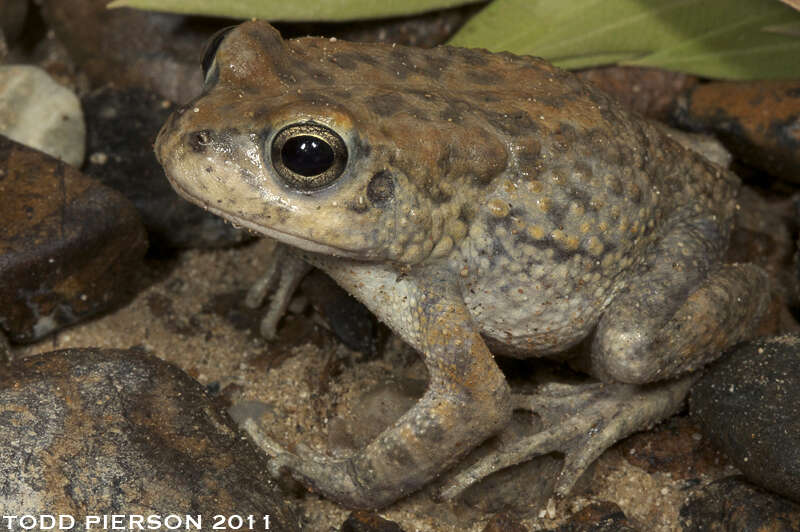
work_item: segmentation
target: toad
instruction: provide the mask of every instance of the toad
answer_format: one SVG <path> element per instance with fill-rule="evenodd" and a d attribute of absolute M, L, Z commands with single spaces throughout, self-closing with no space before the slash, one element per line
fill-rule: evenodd
<path fill-rule="evenodd" d="M 555 450 L 566 456 L 555 491 L 564 496 L 589 464 L 618 439 L 663 419 L 679 407 L 699 369 L 749 334 L 767 306 L 767 276 L 753 264 L 724 264 L 739 185 L 737 177 L 667 138 L 660 126 L 627 111 L 607 95 L 541 59 L 444 46 L 431 50 L 313 38 L 285 40 L 267 22 L 249 21 L 215 38 L 204 60 L 205 88 L 201 96 L 176 111 L 160 131 L 155 153 L 179 194 L 236 224 L 281 241 L 291 251 L 284 260 L 301 272 L 305 263 L 323 269 L 422 355 L 429 375 L 428 390 L 410 410 L 357 453 L 343 460 L 308 451 L 289 452 L 251 422 L 247 429 L 257 437 L 276 470 L 286 469 L 316 492 L 350 507 L 382 507 L 422 487 L 508 423 L 513 408 L 528 407 L 541 416 L 547 428 L 458 473 L 442 493 L 449 498 L 491 472 Z M 597 380 L 584 385 L 543 387 L 535 395 L 513 396 L 493 356 L 561 357 Z"/>

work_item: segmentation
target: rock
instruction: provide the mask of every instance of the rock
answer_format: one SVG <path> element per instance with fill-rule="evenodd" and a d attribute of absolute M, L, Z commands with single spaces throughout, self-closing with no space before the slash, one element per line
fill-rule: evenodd
<path fill-rule="evenodd" d="M 264 530 L 263 515 L 269 515 L 269 530 L 297 531 L 297 522 L 267 474 L 266 457 L 244 438 L 232 421 L 207 398 L 201 385 L 172 365 L 141 352 L 106 349 L 66 349 L 15 361 L 0 377 L 0 476 L 3 480 L 0 515 L 48 514 L 73 516 L 78 524 L 70 530 L 84 531 L 85 515 L 140 514 L 165 517 L 170 514 L 201 516 L 204 531 L 211 529 L 214 515 L 255 516 L 253 530 Z"/>
<path fill-rule="evenodd" d="M 800 530 L 800 506 L 764 491 L 744 481 L 742 477 L 737 476 L 723 479 L 694 492 L 679 512 L 683 532 L 732 531 L 786 532 Z"/>
<path fill-rule="evenodd" d="M 734 82 L 721 81 L 699 85 L 691 89 L 682 97 L 673 113 L 673 118 L 683 127 L 698 131 L 710 132 L 718 136 L 738 158 L 779 178 L 800 184 L 800 81 L 768 81 Z"/>
<path fill-rule="evenodd" d="M 378 352 L 381 341 L 386 335 L 375 317 L 368 309 L 335 283 L 331 278 L 319 270 L 314 270 L 302 280 L 300 287 L 301 291 L 306 295 L 311 303 L 321 314 L 335 335 L 349 348 L 363 353 L 369 357 L 375 357 Z"/>
<path fill-rule="evenodd" d="M 94 86 L 113 84 L 118 87 L 136 87 L 147 88 L 172 101 L 186 102 L 203 90 L 200 63 L 207 39 L 225 23 L 211 19 L 194 19 L 190 25 L 185 16 L 126 8 L 106 9 L 107 0 L 43 0 L 42 15 L 83 71 L 87 73 Z"/>
<path fill-rule="evenodd" d="M 82 110 L 78 98 L 68 89 L 57 83 L 43 70 L 35 66 L 19 65 L 2 65 L 0 69 L 0 134 L 56 157 L 75 167 L 80 167 L 84 159 L 85 128 Z"/>
<path fill-rule="evenodd" d="M 179 197 L 169 184 L 151 149 L 159 129 L 174 109 L 168 101 L 147 90 L 135 88 L 121 90 L 108 87 L 93 92 L 82 99 L 86 115 L 88 160 L 84 172 L 118 191 L 134 203 L 139 212 L 155 249 L 200 247 L 205 248 L 229 246 L 251 240 L 253 236 L 226 223 L 220 218 Z"/>
<path fill-rule="evenodd" d="M 354 511 L 348 517 L 341 527 L 340 532 L 403 532 L 403 529 L 396 523 L 383 518 L 374 512 L 364 511 Z"/>
<path fill-rule="evenodd" d="M 649 117 L 663 122 L 669 117 L 669 113 L 679 95 L 698 83 L 698 78 L 687 74 L 651 68 L 610 66 L 588 69 L 576 73 L 579 77 L 592 83 L 602 90 L 613 96 L 629 108 Z"/>
<path fill-rule="evenodd" d="M 0 331 L 4 331 L 16 342 L 34 341 L 53 331 L 117 306 L 129 298 L 147 246 L 144 230 L 133 206 L 118 193 L 86 177 L 69 165 L 0 136 L 0 195 L 4 202 L 0 215 Z"/>
<path fill-rule="evenodd" d="M 571 516 L 567 523 L 549 531 L 550 532 L 634 532 L 638 529 L 632 525 L 622 511 L 616 504 L 609 502 L 601 501 L 588 506 Z"/>
<path fill-rule="evenodd" d="M 723 451 L 751 482 L 800 502 L 800 393 L 800 336 L 786 335 L 741 344 L 728 351 L 721 359 L 710 366 L 700 382 L 693 388 L 691 400 L 692 414 L 708 438 Z"/>

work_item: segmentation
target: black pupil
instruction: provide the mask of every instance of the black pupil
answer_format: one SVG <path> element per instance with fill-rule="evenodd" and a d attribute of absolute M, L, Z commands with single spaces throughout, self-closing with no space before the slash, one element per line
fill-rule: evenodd
<path fill-rule="evenodd" d="M 308 177 L 318 175 L 330 168 L 334 162 L 334 152 L 330 145 L 320 138 L 309 135 L 298 135 L 287 140 L 280 151 L 283 164 L 293 172 Z"/>

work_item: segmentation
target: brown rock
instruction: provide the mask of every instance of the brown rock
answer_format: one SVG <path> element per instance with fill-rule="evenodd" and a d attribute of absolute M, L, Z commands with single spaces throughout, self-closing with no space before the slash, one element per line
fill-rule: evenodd
<path fill-rule="evenodd" d="M 754 82 L 716 82 L 699 85 L 690 90 L 681 100 L 674 113 L 675 120 L 684 127 L 716 134 L 738 158 L 779 178 L 800 184 L 800 81 L 759 81 Z"/>
<path fill-rule="evenodd" d="M 88 178 L 64 163 L 0 136 L 0 195 L 4 202 L 0 215 L 0 328 L 16 342 L 31 342 L 57 329 L 114 307 L 128 298 L 132 279 L 140 268 L 147 245 L 146 237 L 137 213 L 131 204 L 118 193 Z"/>
<path fill-rule="evenodd" d="M 200 516 L 204 530 L 211 529 L 215 515 L 254 516 L 252 530 L 265 530 L 264 515 L 269 515 L 269 530 L 296 531 L 298 524 L 267 474 L 266 457 L 240 432 L 227 415 L 206 396 L 201 385 L 174 366 L 142 352 L 105 349 L 71 349 L 34 356 L 14 362 L 0 378 L 0 477 L 3 481 L 0 515 L 66 514 L 75 517 L 78 526 L 71 530 L 84 531 L 85 515 L 137 514 L 165 517 L 170 514 Z"/>

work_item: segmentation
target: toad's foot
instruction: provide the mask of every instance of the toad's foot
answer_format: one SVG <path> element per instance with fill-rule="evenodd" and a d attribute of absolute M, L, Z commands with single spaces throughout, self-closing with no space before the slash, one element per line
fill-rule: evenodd
<path fill-rule="evenodd" d="M 582 384 L 549 383 L 543 386 L 534 395 L 514 395 L 512 399 L 515 410 L 529 410 L 539 415 L 545 429 L 531 436 L 523 438 L 456 473 L 439 494 L 444 499 L 453 499 L 473 484 L 500 470 L 552 452 L 564 453 L 564 463 L 553 491 L 559 496 L 566 496 L 583 473 L 605 450 L 618 441 L 639 430 L 643 430 L 675 413 L 680 407 L 696 376 L 690 375 L 677 380 L 650 385 L 610 384 L 598 382 Z"/>
<path fill-rule="evenodd" d="M 245 306 L 252 309 L 260 308 L 270 291 L 274 289 L 274 293 L 270 299 L 268 306 L 260 325 L 261 336 L 269 340 L 275 339 L 278 323 L 285 314 L 293 295 L 302 279 L 312 268 L 287 246 L 278 243 L 274 248 L 269 262 L 263 275 L 252 285 L 245 298 Z"/>

